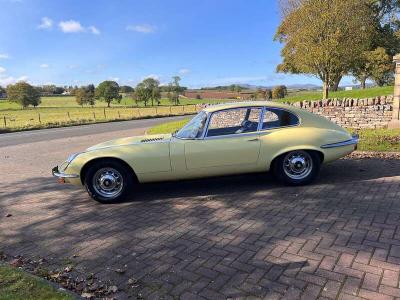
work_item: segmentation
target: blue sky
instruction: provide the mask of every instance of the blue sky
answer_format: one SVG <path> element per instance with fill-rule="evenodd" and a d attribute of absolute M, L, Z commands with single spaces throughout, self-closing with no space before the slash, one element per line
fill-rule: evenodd
<path fill-rule="evenodd" d="M 140 80 L 149 76 L 158 78 L 161 83 L 167 83 L 174 74 L 181 76 L 183 85 L 193 87 L 239 83 L 266 85 L 306 83 L 321 84 L 318 79 L 306 76 L 277 74 L 275 69 L 280 60 L 280 44 L 272 40 L 280 18 L 276 0 L 151 0 L 147 1 L 125 0 L 68 0 L 0 0 L 0 85 L 5 85 L 23 79 L 35 84 L 43 84 L 80 85 L 99 82 L 113 78 L 120 84 L 136 85 Z"/>

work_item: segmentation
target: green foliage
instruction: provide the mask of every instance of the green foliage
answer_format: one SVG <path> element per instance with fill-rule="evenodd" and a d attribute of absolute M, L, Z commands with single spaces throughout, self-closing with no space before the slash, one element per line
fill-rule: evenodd
<path fill-rule="evenodd" d="M 242 91 L 242 87 L 239 85 L 233 84 L 229 86 L 229 90 L 233 92 L 236 92 L 240 93 Z"/>
<path fill-rule="evenodd" d="M 323 90 L 323 98 L 328 98 L 328 90 L 333 81 L 349 71 L 354 62 L 362 53 L 370 48 L 371 40 L 375 31 L 373 11 L 365 0 L 303 0 L 294 2 L 297 4 L 283 9 L 284 18 L 277 30 L 275 38 L 284 44 L 281 54 L 283 61 L 276 69 L 281 72 L 311 74 L 321 79 L 324 85 Z"/>
<path fill-rule="evenodd" d="M 287 87 L 283 85 L 279 85 L 281 86 L 277 86 L 272 89 L 271 95 L 273 99 L 279 99 L 286 98 L 284 97 L 288 94 L 287 90 Z"/>
<path fill-rule="evenodd" d="M 386 51 L 383 47 L 379 47 L 372 51 L 368 51 L 364 52 L 356 62 L 353 70 L 353 74 L 357 80 L 360 80 L 362 88 L 365 88 L 365 83 L 368 78 L 370 78 L 376 82 L 378 86 L 382 86 L 388 83 L 393 76 L 393 65 L 391 56 L 388 55 Z"/>
<path fill-rule="evenodd" d="M 85 105 L 89 105 L 94 106 L 95 104 L 95 88 L 93 84 L 79 88 L 78 89 L 74 91 L 74 93 L 76 100 L 77 103 L 82 106 Z"/>
<path fill-rule="evenodd" d="M 120 94 L 119 93 L 119 86 L 117 82 L 113 81 L 103 81 L 95 90 L 95 98 L 106 102 L 109 108 L 112 101 L 120 102 L 122 98 Z"/>
<path fill-rule="evenodd" d="M 179 95 L 185 90 L 180 86 L 180 82 L 181 78 L 178 76 L 174 76 L 172 81 L 168 86 L 168 91 L 167 96 L 170 101 L 171 102 L 175 105 L 179 105 L 180 103 Z"/>
<path fill-rule="evenodd" d="M 6 89 L 0 86 L 0 98 L 4 97 L 6 94 Z"/>
<path fill-rule="evenodd" d="M 141 102 L 142 102 L 147 106 L 148 101 L 151 101 L 151 105 L 154 106 L 154 102 L 155 102 L 159 105 L 160 104 L 161 94 L 159 86 L 159 81 L 153 78 L 147 78 L 142 81 L 142 82 L 138 84 L 135 90 L 135 97 L 136 103 Z"/>
<path fill-rule="evenodd" d="M 120 93 L 133 93 L 134 91 L 134 90 L 131 86 L 123 85 L 125 86 L 120 86 Z"/>
<path fill-rule="evenodd" d="M 9 100 L 9 101 L 18 103 L 19 104 L 24 108 L 30 105 L 34 106 L 35 107 L 39 105 L 41 101 L 40 99 L 40 95 L 36 88 L 25 82 L 19 82 L 13 85 L 9 85 L 7 88 L 7 96 Z"/>
<path fill-rule="evenodd" d="M 44 280 L 34 277 L 23 271 L 8 266 L 0 265 L 0 299 L 9 300 L 41 299 L 46 300 L 70 300 L 74 299 L 73 297 L 56 289 Z"/>

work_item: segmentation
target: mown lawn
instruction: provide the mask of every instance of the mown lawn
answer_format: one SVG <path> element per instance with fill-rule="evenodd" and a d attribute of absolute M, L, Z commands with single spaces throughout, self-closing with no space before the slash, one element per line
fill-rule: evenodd
<path fill-rule="evenodd" d="M 360 136 L 360 141 L 358 145 L 358 150 L 363 151 L 371 151 L 394 152 L 400 152 L 400 129 L 362 129 L 357 131 Z M 190 119 L 183 119 L 185 120 L 164 123 L 156 126 L 148 130 L 147 134 L 152 134 L 171 133 L 183 127 Z M 350 132 L 355 132 L 355 130 L 349 129 Z"/>
<path fill-rule="evenodd" d="M 69 108 L 73 107 L 78 108 L 82 108 L 77 103 L 74 96 L 57 96 L 53 97 L 41 97 L 41 104 L 36 108 Z M 189 105 L 209 103 L 215 103 L 226 102 L 233 101 L 230 99 L 192 99 L 180 98 L 180 105 Z M 144 103 L 140 103 L 137 105 L 133 99 L 128 97 L 123 97 L 120 103 L 116 102 L 111 102 L 111 107 L 121 107 L 130 106 L 128 107 L 137 106 L 144 107 Z M 22 110 L 21 106 L 16 103 L 5 100 L 0 100 L 0 111 L 5 110 Z M 169 106 L 174 105 L 167 99 L 164 98 L 160 100 L 160 106 Z M 96 101 L 96 105 L 93 107 L 107 107 L 106 103 L 102 101 Z M 148 103 L 147 107 L 151 107 L 151 103 Z M 84 106 L 85 109 L 89 106 Z"/>
<path fill-rule="evenodd" d="M 70 300 L 74 299 L 72 296 L 66 293 L 56 290 L 56 288 L 49 284 L 44 280 L 35 277 L 21 270 L 8 266 L 0 265 L 0 300 L 27 300 L 31 299 L 34 300 L 38 299 L 45 300 Z"/>
<path fill-rule="evenodd" d="M 394 87 L 392 86 L 387 86 L 383 87 L 378 87 L 368 88 L 363 90 L 357 89 L 350 91 L 344 91 L 332 92 L 329 94 L 329 98 L 369 98 L 373 97 L 382 96 L 393 95 Z M 297 91 L 299 92 L 289 93 L 286 98 L 277 100 L 275 101 L 284 102 L 296 102 L 304 100 L 322 100 L 322 91 Z"/>

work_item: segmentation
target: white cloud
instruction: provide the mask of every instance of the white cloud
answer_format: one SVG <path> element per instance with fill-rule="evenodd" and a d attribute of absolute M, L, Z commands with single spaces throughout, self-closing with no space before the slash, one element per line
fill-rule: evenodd
<path fill-rule="evenodd" d="M 8 59 L 11 57 L 6 53 L 0 53 L 0 59 Z"/>
<path fill-rule="evenodd" d="M 125 30 L 132 31 L 143 33 L 154 33 L 157 29 L 157 27 L 153 25 L 147 24 L 140 24 L 136 25 L 128 25 Z"/>
<path fill-rule="evenodd" d="M 5 87 L 10 84 L 13 84 L 20 81 L 28 81 L 28 77 L 24 75 L 17 78 L 15 78 L 11 76 L 3 76 L 5 77 L 0 76 L 0 86 L 4 86 Z"/>
<path fill-rule="evenodd" d="M 41 20 L 41 24 L 37 27 L 40 29 L 48 29 L 52 28 L 53 24 L 53 20 L 47 17 L 43 17 Z"/>
<path fill-rule="evenodd" d="M 6 69 L 2 67 L 0 67 L 0 73 L 5 73 L 6 71 Z"/>
<path fill-rule="evenodd" d="M 185 68 L 183 68 L 179 70 L 179 74 L 183 74 L 181 75 L 186 74 L 190 73 L 190 70 Z"/>
<path fill-rule="evenodd" d="M 72 64 L 67 67 L 70 69 L 74 69 L 79 68 L 79 65 L 75 64 Z"/>
<path fill-rule="evenodd" d="M 41 63 L 40 68 L 49 68 L 49 65 L 47 64 L 42 64 Z"/>
<path fill-rule="evenodd" d="M 89 26 L 88 29 L 92 34 L 98 35 L 100 34 L 100 30 L 98 29 L 94 26 Z"/>
<path fill-rule="evenodd" d="M 70 20 L 68 21 L 62 21 L 58 24 L 61 30 L 65 33 L 71 33 L 84 32 L 85 30 L 80 23 L 80 22 L 74 20 Z"/>
<path fill-rule="evenodd" d="M 120 78 L 116 77 L 111 77 L 108 79 L 116 82 L 119 82 Z"/>

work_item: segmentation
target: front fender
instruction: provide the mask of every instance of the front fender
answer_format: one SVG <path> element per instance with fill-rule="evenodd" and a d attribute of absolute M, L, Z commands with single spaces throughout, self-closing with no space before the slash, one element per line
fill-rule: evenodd
<path fill-rule="evenodd" d="M 113 158 L 121 160 L 128 164 L 139 178 L 140 174 L 171 171 L 169 142 L 161 142 L 159 143 L 149 143 L 125 145 L 119 145 L 119 146 L 96 149 L 84 152 L 78 155 L 68 166 L 65 170 L 66 173 L 70 173 L 81 174 L 82 169 L 86 164 L 95 159 L 108 158 Z"/>

